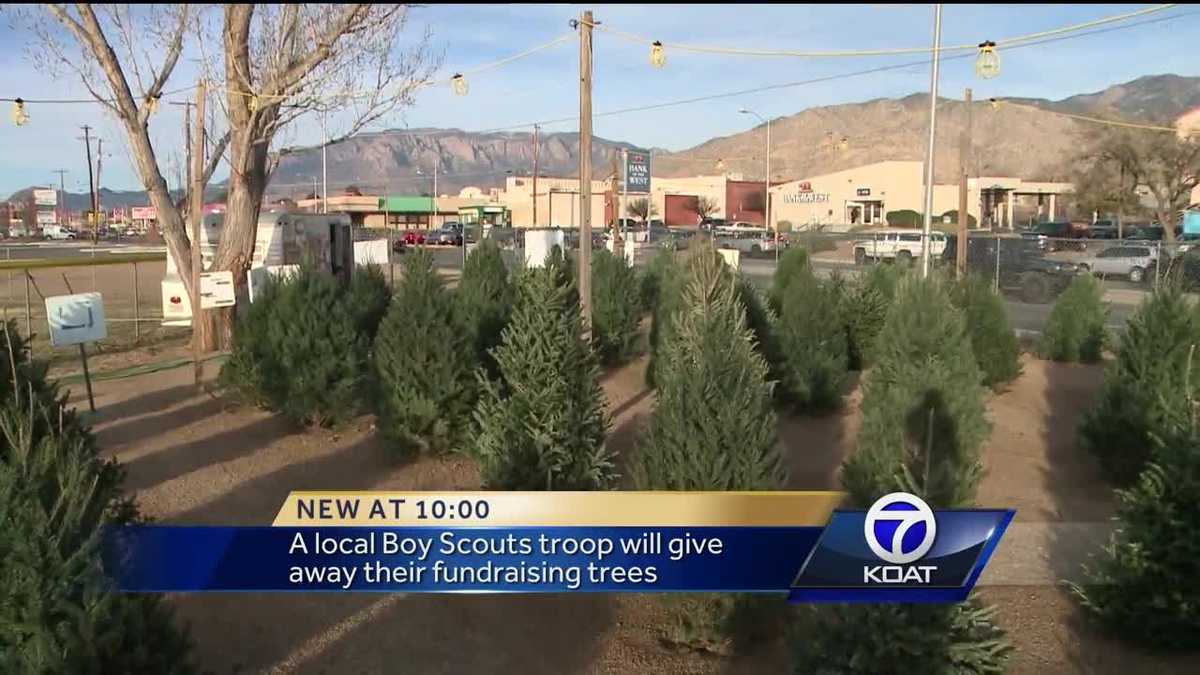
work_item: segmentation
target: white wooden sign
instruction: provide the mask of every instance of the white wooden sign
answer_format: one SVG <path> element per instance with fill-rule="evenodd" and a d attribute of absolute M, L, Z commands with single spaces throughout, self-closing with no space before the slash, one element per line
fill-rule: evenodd
<path fill-rule="evenodd" d="M 200 291 L 201 309 L 210 309 L 234 306 L 236 301 L 232 272 L 227 270 L 200 274 Z"/>
<path fill-rule="evenodd" d="M 107 337 L 107 331 L 102 296 L 99 292 L 57 296 L 50 296 L 45 299 L 51 343 L 54 347 L 98 341 Z"/>

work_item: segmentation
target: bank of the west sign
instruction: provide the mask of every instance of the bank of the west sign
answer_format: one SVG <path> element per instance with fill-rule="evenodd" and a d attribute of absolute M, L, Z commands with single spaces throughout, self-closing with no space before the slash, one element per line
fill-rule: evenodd
<path fill-rule="evenodd" d="M 784 204 L 794 204 L 813 203 L 828 202 L 830 195 L 827 193 L 802 192 L 790 193 L 784 195 Z"/>

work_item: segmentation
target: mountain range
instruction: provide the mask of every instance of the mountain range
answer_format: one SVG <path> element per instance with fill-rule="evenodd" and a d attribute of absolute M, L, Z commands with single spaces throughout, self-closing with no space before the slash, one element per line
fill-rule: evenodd
<path fill-rule="evenodd" d="M 1094 125 L 1054 113 L 1063 113 L 1168 125 L 1182 113 L 1200 107 L 1200 78 L 1167 74 L 1146 76 L 1099 91 L 1053 101 L 1044 99 L 1011 99 L 1012 104 L 975 101 L 971 107 L 974 175 L 1014 175 L 1029 180 L 1066 180 L 1083 134 Z M 430 194 L 433 190 L 432 168 L 439 167 L 437 193 L 456 194 L 463 186 L 498 187 L 508 175 L 529 175 L 533 169 L 533 140 L 530 133 L 474 133 L 453 129 L 426 128 L 363 133 L 326 149 L 331 194 L 353 183 L 365 193 Z M 883 160 L 922 160 L 927 142 L 928 94 L 912 94 L 907 97 L 811 108 L 771 120 L 771 171 L 773 180 L 803 178 Z M 653 173 L 664 177 L 738 172 L 751 181 L 764 178 L 764 133 L 761 127 L 713 139 L 681 152 L 654 151 Z M 961 100 L 939 99 L 935 171 L 939 182 L 951 182 L 957 169 L 959 137 L 967 121 L 968 106 Z M 269 196 L 303 197 L 320 184 L 321 148 L 300 149 L 284 157 L 272 180 Z M 542 133 L 537 140 L 540 176 L 577 176 L 578 136 L 572 133 Z M 610 176 L 621 148 L 633 147 L 626 142 L 593 138 L 593 176 Z M 103 191 L 104 205 L 146 204 L 144 193 Z M 67 195 L 72 209 L 87 204 L 86 195 Z"/>

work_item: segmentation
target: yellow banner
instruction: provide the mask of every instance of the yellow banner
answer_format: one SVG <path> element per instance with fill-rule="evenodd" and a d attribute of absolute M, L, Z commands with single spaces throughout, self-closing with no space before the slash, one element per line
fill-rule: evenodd
<path fill-rule="evenodd" d="M 784 491 L 760 492 L 652 492 L 624 491 L 582 492 L 374 492 L 298 491 L 290 493 L 273 522 L 273 526 L 501 526 L 825 526 L 832 511 L 844 501 L 845 493 Z"/>

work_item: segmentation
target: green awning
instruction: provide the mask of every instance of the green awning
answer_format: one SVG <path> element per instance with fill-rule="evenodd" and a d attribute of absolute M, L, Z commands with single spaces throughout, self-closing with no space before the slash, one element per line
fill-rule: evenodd
<path fill-rule="evenodd" d="M 379 199 L 379 210 L 392 213 L 430 213 L 433 209 L 433 199 L 430 197 L 412 196 L 388 196 Z"/>

